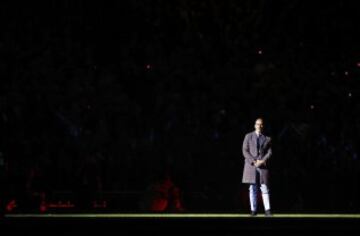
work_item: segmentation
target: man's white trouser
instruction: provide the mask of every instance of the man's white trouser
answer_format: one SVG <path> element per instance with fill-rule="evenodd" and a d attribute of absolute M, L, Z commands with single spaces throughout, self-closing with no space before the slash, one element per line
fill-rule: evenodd
<path fill-rule="evenodd" d="M 260 184 L 256 183 L 258 184 L 250 184 L 249 189 L 249 194 L 251 211 L 257 211 L 257 203 L 258 185 Z M 261 190 L 263 203 L 265 211 L 270 210 L 270 204 L 269 189 L 267 185 L 263 184 L 261 184 L 260 187 Z M 257 168 L 257 174 L 259 174 L 259 170 Z"/>

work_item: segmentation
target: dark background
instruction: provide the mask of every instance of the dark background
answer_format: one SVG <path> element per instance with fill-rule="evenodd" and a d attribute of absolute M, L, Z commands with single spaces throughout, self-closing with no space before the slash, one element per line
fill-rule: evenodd
<path fill-rule="evenodd" d="M 1 22 L 0 45 L 0 131 L 1 205 L 4 209 L 9 201 L 16 200 L 18 213 L 38 209 L 39 193 L 44 192 L 46 201 L 73 200 L 81 207 L 72 210 L 91 210 L 84 205 L 95 199 L 108 200 L 107 211 L 146 211 L 142 204 L 149 189 L 166 171 L 180 190 L 184 207 L 188 212 L 248 212 L 247 186 L 241 184 L 243 161 L 241 148 L 245 134 L 252 131 L 255 118 L 264 117 L 266 133 L 273 138 L 273 155 L 271 159 L 271 198 L 274 212 L 359 212 L 359 115 L 360 49 L 358 9 L 355 1 L 229 1 L 159 1 L 97 1 L 50 1 L 2 2 L 0 9 Z"/>

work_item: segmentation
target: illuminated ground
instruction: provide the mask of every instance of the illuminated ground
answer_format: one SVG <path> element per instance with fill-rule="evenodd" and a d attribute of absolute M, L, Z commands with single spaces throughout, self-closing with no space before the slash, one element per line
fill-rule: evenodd
<path fill-rule="evenodd" d="M 4 218 L 180 218 L 226 218 L 247 218 L 252 217 L 247 214 L 232 214 L 196 213 L 182 213 L 178 214 L 172 213 L 159 213 L 155 214 L 137 213 L 126 213 L 94 214 L 88 214 L 82 213 L 80 214 L 6 214 Z M 360 214 L 273 214 L 271 218 L 332 218 L 339 219 L 341 218 L 360 219 Z M 259 213 L 256 217 L 265 217 L 264 214 Z"/>

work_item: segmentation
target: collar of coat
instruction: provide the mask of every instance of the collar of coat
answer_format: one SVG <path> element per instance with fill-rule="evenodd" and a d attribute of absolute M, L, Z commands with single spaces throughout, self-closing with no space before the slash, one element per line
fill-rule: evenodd
<path fill-rule="evenodd" d="M 259 135 L 260 147 L 262 147 L 266 140 L 266 136 L 264 134 L 260 133 Z M 252 140 L 254 143 L 255 145 L 257 141 L 257 135 L 255 131 L 252 133 Z"/>

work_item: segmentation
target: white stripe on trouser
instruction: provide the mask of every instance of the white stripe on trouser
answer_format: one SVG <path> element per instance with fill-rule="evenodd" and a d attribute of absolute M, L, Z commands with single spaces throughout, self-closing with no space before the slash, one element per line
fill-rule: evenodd
<path fill-rule="evenodd" d="M 251 211 L 256 211 L 257 209 L 257 186 L 255 184 L 251 184 L 249 188 L 249 194 Z"/>
<path fill-rule="evenodd" d="M 257 201 L 258 185 L 256 184 L 250 184 L 249 190 L 249 194 L 251 211 L 257 211 Z M 262 183 L 260 188 L 262 193 L 262 198 L 265 211 L 266 210 L 270 210 L 270 203 L 269 190 L 267 186 L 268 185 L 263 184 Z"/>

